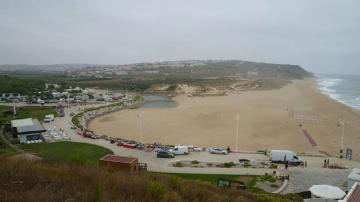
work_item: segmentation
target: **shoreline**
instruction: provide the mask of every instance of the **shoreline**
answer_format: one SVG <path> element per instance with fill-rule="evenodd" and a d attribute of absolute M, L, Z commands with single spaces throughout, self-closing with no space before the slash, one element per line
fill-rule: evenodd
<path fill-rule="evenodd" d="M 360 154 L 355 145 L 359 140 L 355 135 L 360 129 L 353 124 L 360 120 L 360 111 L 332 99 L 320 91 L 316 78 L 301 80 L 296 80 L 279 89 L 262 91 L 249 91 L 218 97 L 194 97 L 190 98 L 183 94 L 171 99 L 179 104 L 174 108 L 153 109 L 149 108 L 141 109 L 144 113 L 144 143 L 160 142 L 164 144 L 190 144 L 198 146 L 218 146 L 235 148 L 234 143 L 234 114 L 237 109 L 242 114 L 239 139 L 240 150 L 286 149 L 292 149 L 300 153 L 317 153 L 321 150 L 336 156 L 340 139 L 337 140 L 336 113 L 330 109 L 341 111 L 345 118 L 350 120 L 351 129 L 344 144 L 353 149 L 353 158 L 358 158 Z M 105 134 L 112 137 L 119 137 L 138 141 L 141 139 L 138 127 L 139 121 L 136 117 L 140 110 L 131 110 L 126 109 L 100 117 L 91 121 L 89 128 L 97 133 Z M 291 108 L 296 116 L 319 117 L 319 124 L 310 123 L 306 121 L 302 123 L 290 117 Z M 300 131 L 304 128 L 311 134 L 318 146 L 314 147 L 309 144 Z M 243 101 L 244 106 L 236 106 Z M 268 102 L 264 101 L 263 97 L 267 97 Z M 299 124 L 305 125 L 300 129 Z M 229 103 L 235 107 L 228 107 Z M 273 121 L 278 117 L 279 121 Z"/>
<path fill-rule="evenodd" d="M 332 78 L 331 76 L 322 78 L 320 75 L 315 75 L 315 77 L 314 78 L 317 83 L 317 86 L 321 94 L 323 94 L 329 97 L 329 99 L 334 100 L 339 103 L 343 104 L 353 109 L 358 112 L 360 112 L 360 107 L 357 107 L 349 103 L 349 101 L 346 101 L 336 97 L 342 96 L 335 90 L 334 90 L 330 88 L 337 85 L 339 81 L 343 81 L 345 79 L 343 78 Z M 329 82 L 332 84 L 322 84 L 325 82 Z"/>

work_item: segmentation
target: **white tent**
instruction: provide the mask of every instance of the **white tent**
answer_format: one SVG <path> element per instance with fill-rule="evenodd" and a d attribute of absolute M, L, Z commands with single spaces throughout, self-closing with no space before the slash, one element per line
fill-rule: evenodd
<path fill-rule="evenodd" d="M 334 200 L 341 199 L 347 194 L 339 188 L 328 185 L 313 185 L 309 190 L 313 196 L 315 196 L 324 199 L 332 199 Z"/>

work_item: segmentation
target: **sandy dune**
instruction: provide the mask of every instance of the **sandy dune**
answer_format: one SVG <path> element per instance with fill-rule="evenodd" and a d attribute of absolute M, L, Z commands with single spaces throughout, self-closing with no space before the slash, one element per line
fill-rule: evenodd
<path fill-rule="evenodd" d="M 190 144 L 200 146 L 218 146 L 225 147 L 229 146 L 234 150 L 236 143 L 236 112 L 240 113 L 238 150 L 290 149 L 300 152 L 315 153 L 324 151 L 334 155 L 338 155 L 341 139 L 341 129 L 338 125 L 338 120 L 341 116 L 346 122 L 345 148 L 353 148 L 353 159 L 360 159 L 360 117 L 358 112 L 332 100 L 318 91 L 314 78 L 301 81 L 296 81 L 278 90 L 241 92 L 243 93 L 216 97 L 189 97 L 181 95 L 174 98 L 179 104 L 177 108 L 157 109 L 136 109 L 119 111 L 91 121 L 90 128 L 98 133 L 141 141 L 139 129 L 139 120 L 138 115 L 141 110 L 143 114 L 144 143 L 160 142 L 164 144 Z M 306 129 L 318 146 L 312 146 L 303 133 L 302 129 Z"/>

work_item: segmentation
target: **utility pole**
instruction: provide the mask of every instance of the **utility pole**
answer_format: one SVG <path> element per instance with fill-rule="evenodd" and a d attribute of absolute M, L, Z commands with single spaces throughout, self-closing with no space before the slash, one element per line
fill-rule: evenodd
<path fill-rule="evenodd" d="M 237 112 L 236 115 L 236 152 L 238 152 L 238 143 L 239 129 L 239 121 L 240 115 L 239 117 L 239 112 Z"/>
<path fill-rule="evenodd" d="M 85 109 L 86 104 L 84 104 L 83 110 L 82 123 L 83 121 L 82 126 L 83 135 L 85 135 L 85 115 L 86 107 Z"/>
<path fill-rule="evenodd" d="M 139 120 L 139 124 L 140 140 L 142 144 L 144 144 L 143 137 L 143 119 L 142 121 L 143 116 L 143 112 L 141 110 L 139 114 L 138 113 Z M 142 151 L 142 155 L 144 155 L 144 151 L 145 147 Z"/>

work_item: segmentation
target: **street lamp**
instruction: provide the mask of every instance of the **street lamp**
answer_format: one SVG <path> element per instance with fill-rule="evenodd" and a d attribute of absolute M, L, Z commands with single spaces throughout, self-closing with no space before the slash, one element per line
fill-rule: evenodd
<path fill-rule="evenodd" d="M 239 113 L 238 111 L 236 114 L 236 152 L 238 152 L 238 143 L 239 129 L 239 116 L 240 118 Z"/>

